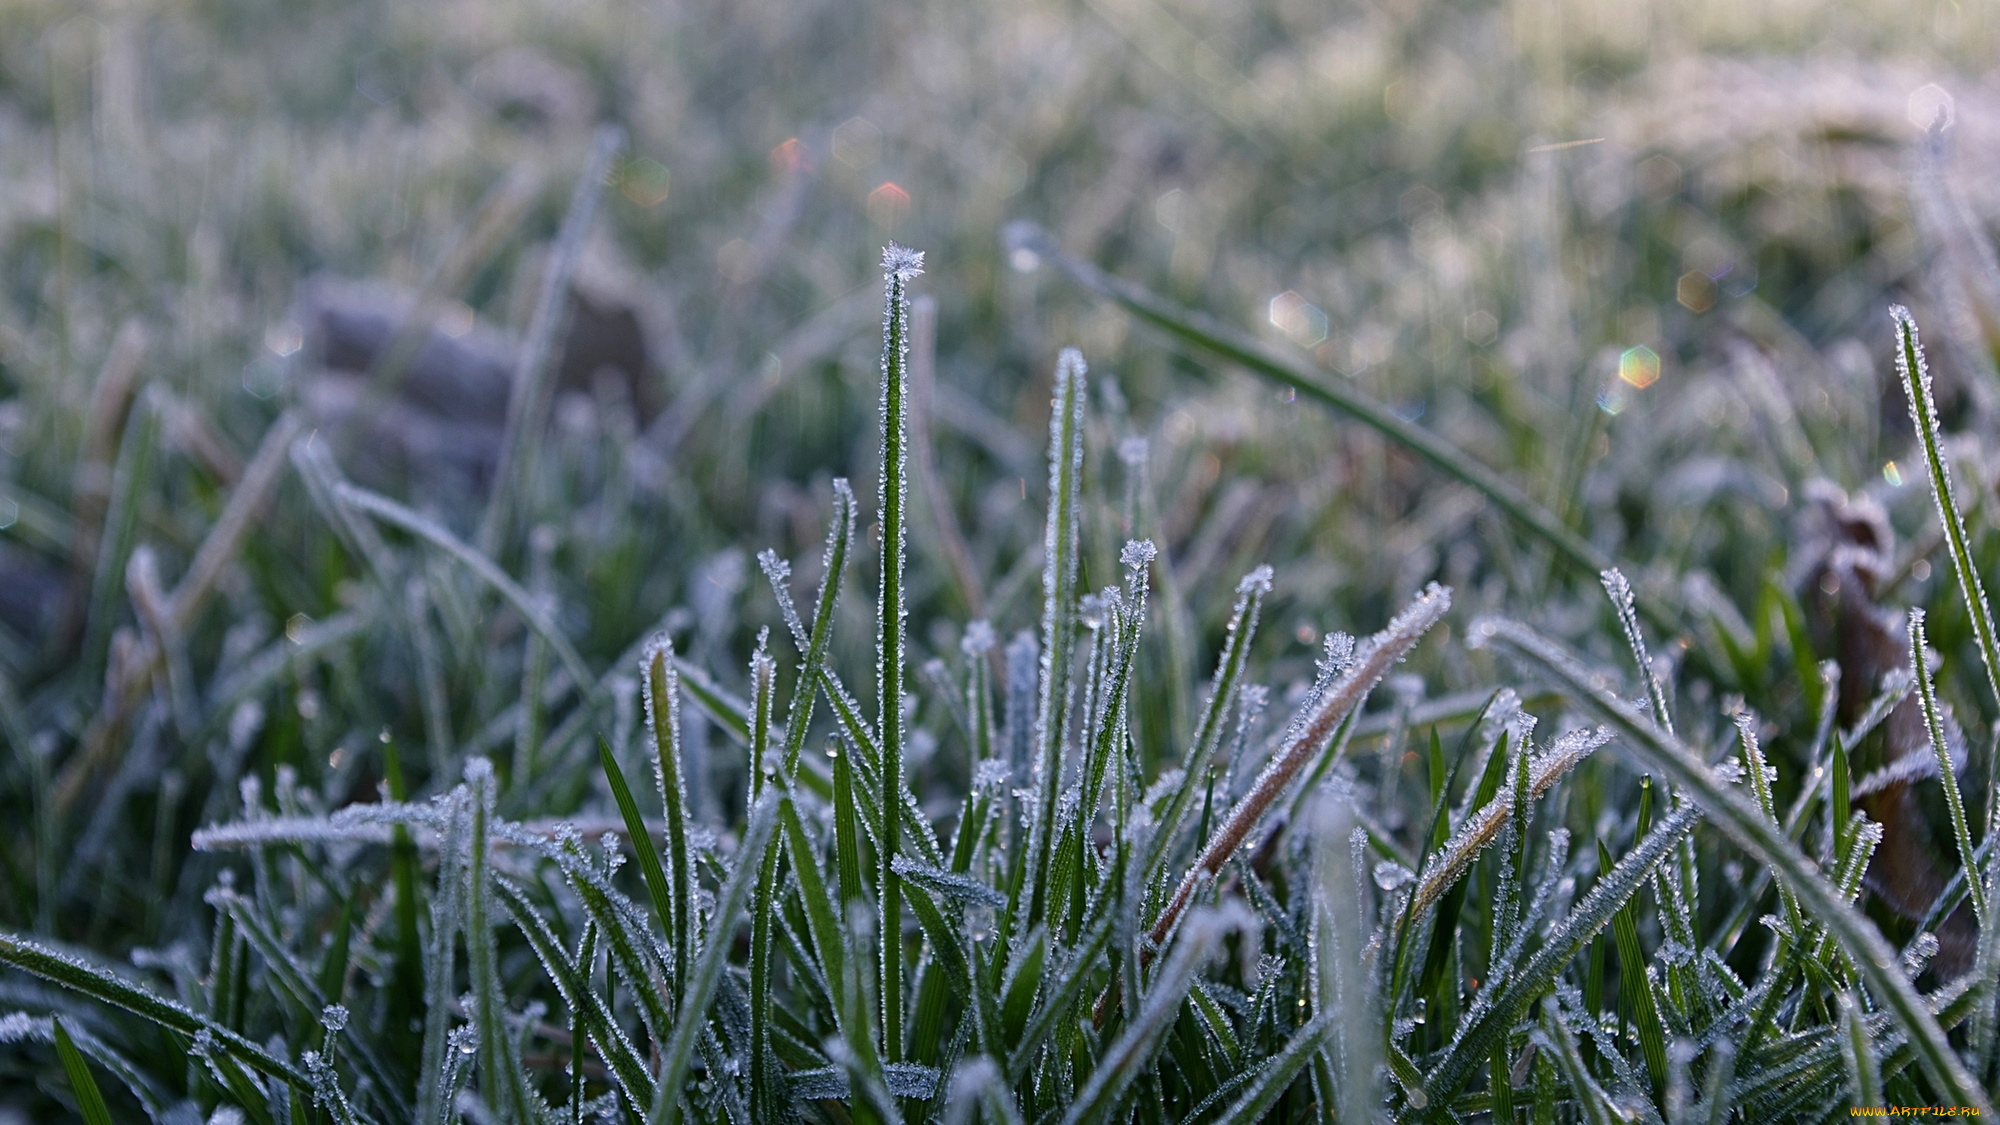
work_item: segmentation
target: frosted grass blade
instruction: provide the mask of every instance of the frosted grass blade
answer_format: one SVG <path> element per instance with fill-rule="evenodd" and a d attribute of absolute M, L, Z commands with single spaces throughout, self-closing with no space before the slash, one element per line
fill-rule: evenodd
<path fill-rule="evenodd" d="M 678 1120 L 681 1090 L 696 1042 L 708 1022 L 710 1004 L 726 967 L 738 915 L 744 910 L 752 884 L 761 872 L 761 859 L 777 820 L 775 798 L 761 799 L 750 819 L 734 861 L 735 870 L 720 894 L 699 959 L 688 973 L 670 1040 L 663 1046 L 659 1084 L 647 1119 L 653 1125 L 673 1125 Z"/>
<path fill-rule="evenodd" d="M 690 859 L 687 805 L 681 755 L 681 725 L 679 705 L 679 679 L 671 638 L 663 634 L 644 651 L 641 668 L 647 725 L 653 736 L 653 759 L 656 787 L 666 820 L 668 883 L 673 911 L 664 919 L 673 956 L 672 971 L 677 982 L 682 979 L 691 961 L 692 893 L 694 874 Z"/>
<path fill-rule="evenodd" d="M 538 602 L 497 566 L 488 555 L 464 543 L 442 526 L 395 501 L 340 480 L 333 486 L 336 500 L 423 539 L 449 554 L 502 596 L 551 647 L 564 664 L 574 683 L 583 691 L 598 682 L 559 627 L 544 614 Z"/>
<path fill-rule="evenodd" d="M 1200 883 L 1213 876 L 1242 843 L 1270 804 L 1274 802 L 1302 765 L 1329 740 L 1334 728 L 1450 608 L 1450 590 L 1433 583 L 1366 644 L 1345 674 L 1303 713 L 1290 739 L 1273 756 L 1250 791 L 1213 835 L 1156 921 L 1150 935 L 1153 946 L 1163 946 Z"/>
<path fill-rule="evenodd" d="M 600 763 L 638 859 L 641 874 L 656 914 L 662 923 L 663 932 L 670 932 L 675 909 L 673 895 L 651 835 L 609 744 L 600 737 L 599 742 Z"/>
<path fill-rule="evenodd" d="M 1932 493 L 1962 595 L 1973 626 L 1989 688 L 1996 703 L 2000 703 L 2000 647 L 1992 612 L 1970 549 L 1969 538 L 1953 488 L 1948 464 L 1941 448 L 1941 429 L 1929 373 L 1914 319 L 1907 308 L 1897 305 L 1889 310 L 1895 326 L 1897 371 L 1908 403 L 1912 423 L 1920 441 Z"/>
<path fill-rule="evenodd" d="M 1966 887 L 1981 933 L 1994 925 L 1986 893 L 1985 879 L 1980 872 L 1969 829 L 1963 798 L 1949 749 L 1927 662 L 1925 612 L 1921 607 L 1910 607 L 1907 626 L 1911 663 L 1929 739 L 1938 766 L 1939 776 L 1963 870 Z"/>
<path fill-rule="evenodd" d="M 1842 991 L 1838 997 L 1841 1054 L 1855 1106 L 1875 1107 L 1885 1105 L 1876 1046 L 1856 997 L 1851 991 Z"/>
<path fill-rule="evenodd" d="M 1077 586 L 1080 555 L 1080 493 L 1083 458 L 1086 365 L 1080 352 L 1065 348 L 1058 358 L 1050 427 L 1048 509 L 1044 535 L 1043 606 L 1039 694 L 1034 728 L 1035 810 L 1030 821 L 1028 845 L 1016 874 L 1013 900 L 1002 921 L 1002 938 L 1009 936 L 1024 888 L 1028 896 L 1025 925 L 1031 928 L 1041 922 L 1048 900 L 1047 872 L 1056 824 L 1056 803 L 1062 780 L 1062 749 L 1070 712 L 1072 667 L 1077 627 Z"/>
<path fill-rule="evenodd" d="M 1778 826 L 1768 821 L 1744 795 L 1727 785 L 1695 754 L 1603 688 L 1566 652 L 1520 624 L 1500 618 L 1485 618 L 1473 623 L 1472 640 L 1502 646 L 1548 677 L 1575 701 L 1597 712 L 1623 736 L 1623 744 L 1648 768 L 1666 775 L 1698 804 L 1729 838 L 1791 885 L 1803 911 L 1820 919 L 1867 980 L 1872 992 L 1908 1037 L 1926 1075 L 1945 1096 L 1958 1104 L 1992 1112 L 1985 1092 L 1966 1069 L 1927 1006 L 1900 969 L 1897 956 L 1873 925 L 1845 903 Z"/>
<path fill-rule="evenodd" d="M 878 504 L 883 534 L 877 621 L 878 692 L 877 728 L 880 738 L 878 805 L 883 811 L 877 846 L 877 878 L 880 985 L 884 1061 L 894 1063 L 903 1059 L 903 972 L 900 876 L 895 866 L 901 818 L 893 812 L 900 805 L 903 785 L 906 600 L 904 590 L 907 543 L 906 511 L 909 468 L 909 308 L 908 283 L 922 273 L 923 255 L 892 243 L 882 251 L 885 291 L 880 425 L 882 436 Z"/>
<path fill-rule="evenodd" d="M 271 1054 L 233 1030 L 174 1001 L 127 982 L 103 970 L 19 936 L 0 932 L 0 962 L 62 987 L 132 1013 L 159 1026 L 195 1038 L 205 1033 L 218 1049 L 240 1058 L 258 1072 L 307 1090 L 311 1088 L 309 1079 L 291 1064 Z"/>

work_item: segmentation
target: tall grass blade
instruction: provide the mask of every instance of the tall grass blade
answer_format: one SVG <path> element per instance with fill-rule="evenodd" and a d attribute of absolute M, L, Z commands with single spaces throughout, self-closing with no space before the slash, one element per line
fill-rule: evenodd
<path fill-rule="evenodd" d="M 1942 449 L 1941 429 L 1931 380 L 1914 319 L 1907 308 L 1896 305 L 1889 310 L 1895 326 L 1897 372 L 1908 403 L 1911 420 L 1922 447 L 1927 475 L 1958 583 L 1976 637 L 1988 685 L 1996 703 L 2000 703 L 2000 640 L 1983 584 L 1972 557 L 1969 538 L 1953 488 L 1949 468 Z"/>
<path fill-rule="evenodd" d="M 1877 1107 L 1885 1105 L 1876 1045 L 1868 1028 L 1866 1018 L 1853 991 L 1842 991 L 1837 998 L 1840 1022 L 1840 1050 L 1854 1104 L 1861 1107 Z"/>
<path fill-rule="evenodd" d="M 909 469 L 909 282 L 922 273 L 923 254 L 892 244 L 883 250 L 882 266 L 885 277 L 881 415 L 882 437 L 878 505 L 883 532 L 877 622 L 879 763 L 879 807 L 884 811 L 877 850 L 883 1052 L 886 1063 L 900 1062 L 903 1056 L 903 972 L 900 875 L 896 868 L 900 819 L 893 811 L 900 805 L 903 788 L 906 597 L 904 591 L 907 543 L 906 510 Z"/>
<path fill-rule="evenodd" d="M 641 672 L 648 729 L 652 734 L 652 754 L 657 792 L 663 808 L 666 825 L 668 871 L 665 876 L 672 911 L 664 917 L 673 958 L 671 970 L 677 980 L 683 979 L 691 960 L 692 894 L 694 872 L 690 857 L 687 801 L 681 753 L 681 728 L 678 673 L 671 638 L 662 633 L 642 654 Z"/>
<path fill-rule="evenodd" d="M 652 837 L 608 742 L 599 737 L 600 763 L 637 855 L 642 877 L 664 932 L 669 932 L 674 911 L 673 893 L 668 882 Z"/>
<path fill-rule="evenodd" d="M 1034 799 L 1024 866 L 1017 870 L 1014 895 L 1001 927 L 1003 940 L 1010 934 L 1024 884 L 1029 897 L 1024 924 L 1030 928 L 1042 922 L 1049 892 L 1047 872 L 1056 824 L 1057 797 L 1062 784 L 1062 749 L 1070 711 L 1072 665 L 1077 626 L 1077 586 L 1080 555 L 1080 494 L 1083 454 L 1086 367 L 1080 352 L 1066 348 L 1058 358 L 1050 428 L 1048 509 L 1044 534 L 1043 607 L 1039 697 L 1034 726 Z"/>
<path fill-rule="evenodd" d="M 1986 892 L 1986 880 L 1979 870 L 1979 863 L 1973 846 L 1962 795 L 1946 738 L 1942 718 L 1931 680 L 1928 662 L 1924 609 L 1911 606 L 1907 625 L 1911 663 L 1928 735 L 1935 757 L 1965 880 L 1966 889 L 1973 906 L 1976 920 L 1983 934 L 1994 924 Z"/>

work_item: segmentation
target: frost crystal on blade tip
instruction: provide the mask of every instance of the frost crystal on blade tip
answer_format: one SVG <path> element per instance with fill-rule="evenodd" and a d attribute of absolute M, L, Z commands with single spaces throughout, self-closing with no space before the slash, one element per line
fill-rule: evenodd
<path fill-rule="evenodd" d="M 906 281 L 920 275 L 924 267 L 924 253 L 892 242 L 883 249 L 881 263 L 883 272 L 889 276 Z"/>
<path fill-rule="evenodd" d="M 1260 565 L 1246 575 L 1238 584 L 1237 591 L 1238 595 L 1259 594 L 1268 594 L 1272 588 L 1274 576 L 1272 568 L 1267 565 Z"/>
<path fill-rule="evenodd" d="M 991 623 L 983 618 L 970 623 L 961 642 L 961 650 L 965 655 L 973 657 L 980 656 L 992 650 L 997 642 L 996 633 Z"/>
<path fill-rule="evenodd" d="M 1148 565 L 1157 557 L 1158 549 L 1151 539 L 1128 541 L 1121 552 L 1121 563 L 1128 568 L 1139 569 Z"/>

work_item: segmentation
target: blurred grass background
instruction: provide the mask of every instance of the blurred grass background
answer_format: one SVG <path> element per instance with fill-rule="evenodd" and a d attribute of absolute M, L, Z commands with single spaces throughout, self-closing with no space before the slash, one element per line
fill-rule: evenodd
<path fill-rule="evenodd" d="M 269 709 L 214 746 L 138 724 L 82 803 L 53 811 L 33 795 L 78 752 L 115 668 L 130 549 L 144 541 L 180 575 L 272 419 L 296 404 L 311 423 L 317 371 L 299 308 L 309 278 L 371 279 L 417 289 L 472 245 L 442 320 L 523 332 L 550 244 L 600 123 L 625 129 L 577 289 L 636 317 L 654 411 L 633 412 L 602 388 L 559 398 L 533 518 L 557 531 L 547 551 L 512 542 L 502 558 L 564 605 L 563 626 L 598 669 L 664 616 L 726 684 L 774 608 L 750 583 L 750 551 L 816 558 L 833 475 L 874 491 L 879 246 L 890 238 L 925 250 L 938 317 L 933 429 L 939 475 L 1002 633 L 1037 618 L 1043 433 L 1056 348 L 1082 347 L 1104 398 L 1090 457 L 1101 505 L 1096 570 L 1132 529 L 1161 538 L 1186 636 L 1147 658 L 1174 665 L 1162 694 L 1203 676 L 1237 576 L 1261 561 L 1277 567 L 1263 654 L 1274 685 L 1308 678 L 1321 631 L 1372 628 L 1427 579 L 1452 583 L 1466 612 L 1503 608 L 1614 656 L 1594 576 L 1567 575 L 1479 501 L 1365 430 L 1162 341 L 998 239 L 1010 218 L 1043 223 L 1067 250 L 1291 350 L 1492 464 L 1694 617 L 1769 631 L 1770 598 L 1805 572 L 1813 479 L 1879 498 L 1906 536 L 1932 519 L 1890 362 L 1889 301 L 1908 302 L 1928 328 L 1950 428 L 1991 433 L 1999 316 L 1974 236 L 2000 214 L 2000 11 L 1969 1 L 1762 3 L 1128 0 L 1015 4 L 358 2 L 9 3 L 0 19 L 0 694 L 11 743 L 0 844 L 0 923 L 121 953 L 191 936 L 205 868 L 183 858 L 186 833 L 229 807 L 235 778 L 290 767 L 330 805 L 368 793 L 381 768 L 362 753 L 379 728 L 425 729 L 406 656 L 387 639 L 294 671 Z M 209 681 L 274 637 L 359 604 L 361 573 L 290 478 L 186 642 L 193 669 Z M 506 703 L 526 642 L 518 620 L 452 619 L 438 607 L 450 666 L 504 665 L 448 708 L 461 749 Z M 952 653 L 971 605 L 920 537 L 912 582 L 917 657 Z M 1897 580 L 1932 616 L 1949 674 L 1975 667 L 1943 574 L 1907 552 Z M 1812 729 L 1800 678 L 1723 670 L 1688 691 L 1737 691 L 1786 730 Z M 124 412 L 97 415 L 122 332 L 160 440 L 136 453 Z M 425 482 L 422 461 L 382 467 L 388 484 L 469 537 L 478 506 Z M 1418 666 L 1438 694 L 1490 680 L 1456 645 L 1427 648 Z M 1975 504 L 1991 502 L 1993 467 L 1964 449 Z M 1940 105 L 1952 121 L 1940 154 L 1919 151 Z M 468 236 L 483 205 L 508 220 L 490 240 Z M 371 476 L 365 443 L 338 452 L 347 473 Z M 862 607 L 844 643 L 866 644 Z"/>

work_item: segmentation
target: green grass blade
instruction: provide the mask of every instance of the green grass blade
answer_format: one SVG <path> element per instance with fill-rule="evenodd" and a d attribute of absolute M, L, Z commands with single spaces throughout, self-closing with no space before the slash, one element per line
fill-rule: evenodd
<path fill-rule="evenodd" d="M 1700 819 L 1699 809 L 1683 808 L 1672 811 L 1614 866 L 1609 867 L 1533 955 L 1511 976 L 1493 983 L 1479 994 L 1455 1033 L 1454 1041 L 1423 1081 L 1430 1105 L 1450 1103 L 1478 1067 L 1488 1062 L 1494 1040 L 1508 1032 L 1597 934 L 1626 906 Z"/>
<path fill-rule="evenodd" d="M 884 811 L 877 848 L 878 936 L 884 1060 L 893 1064 L 903 1057 L 903 971 L 900 876 L 895 869 L 901 818 L 890 811 L 900 806 L 905 735 L 903 704 L 906 663 L 906 599 L 904 591 L 907 545 L 909 341 L 908 283 L 922 272 L 923 254 L 890 244 L 884 251 L 885 301 L 881 405 L 882 459 L 877 500 L 883 535 L 877 619 L 878 692 L 877 727 L 880 737 L 878 804 Z"/>
<path fill-rule="evenodd" d="M 1901 971 L 1898 957 L 1874 926 L 1844 901 L 1796 846 L 1741 793 L 1724 782 L 1698 756 L 1605 689 L 1566 652 L 1522 625 L 1503 619 L 1486 618 L 1474 623 L 1471 634 L 1475 642 L 1502 645 L 1547 677 L 1573 699 L 1596 712 L 1622 736 L 1621 743 L 1648 768 L 1666 775 L 1710 816 L 1716 825 L 1736 844 L 1790 885 L 1804 912 L 1820 919 L 1866 978 L 1872 992 L 1911 1041 L 1925 1074 L 1949 1101 L 1991 1113 L 1989 1097 L 1968 1072 L 1927 1006 Z"/>
<path fill-rule="evenodd" d="M 1036 810 L 1029 828 L 1029 840 L 1001 926 L 1002 942 L 1010 935 L 1022 892 L 1028 896 L 1024 925 L 1031 928 L 1041 922 L 1049 895 L 1047 873 L 1056 825 L 1057 796 L 1061 785 L 1062 747 L 1070 713 L 1072 666 L 1077 627 L 1077 587 L 1080 556 L 1080 494 L 1083 459 L 1086 364 L 1076 349 L 1065 349 L 1058 358 L 1050 426 L 1048 511 L 1045 523 L 1040 691 L 1035 723 Z"/>
<path fill-rule="evenodd" d="M 1919 438 L 1932 493 L 1960 589 L 1973 626 L 1990 690 L 1996 703 L 2000 703 L 2000 641 L 1981 578 L 1973 561 L 1968 535 L 1953 488 L 1948 464 L 1942 451 L 1941 427 L 1933 394 L 1931 380 L 1914 319 L 1907 308 L 1899 305 L 1889 309 L 1895 325 L 1897 372 L 1908 403 L 1912 424 Z"/>
<path fill-rule="evenodd" d="M 560 361 L 561 338 L 572 301 L 571 280 L 580 262 L 614 156 L 624 145 L 624 131 L 616 125 L 603 125 L 597 130 L 589 159 L 574 189 L 557 238 L 545 262 L 536 301 L 522 346 L 515 354 L 503 431 L 492 476 L 491 491 L 477 538 L 483 553 L 496 554 L 507 532 L 516 497 L 534 477 L 554 383 L 551 377 L 552 357 Z"/>
<path fill-rule="evenodd" d="M 207 1032 L 219 1049 L 240 1058 L 260 1073 L 310 1090 L 310 1083 L 304 1074 L 287 1062 L 272 1055 L 237 1032 L 174 1001 L 21 936 L 0 932 L 0 962 L 72 991 L 132 1013 L 156 1025 L 192 1037 Z"/>
<path fill-rule="evenodd" d="M 336 481 L 332 489 L 337 501 L 414 535 L 450 555 L 501 596 L 549 645 L 561 660 L 579 691 L 589 691 L 597 681 L 575 649 L 553 620 L 549 619 L 536 599 L 511 578 L 487 555 L 462 542 L 443 526 L 393 500 L 344 481 Z"/>
<path fill-rule="evenodd" d="M 1856 997 L 1851 991 L 1842 991 L 1838 997 L 1840 1020 L 1840 1048 L 1855 1106 L 1876 1107 L 1885 1104 L 1876 1046 Z"/>
<path fill-rule="evenodd" d="M 1333 1026 L 1332 1018 L 1320 1016 L 1294 1032 L 1283 1048 L 1263 1062 L 1247 1090 L 1220 1116 L 1215 1119 L 1214 1125 L 1250 1125 L 1265 1120 L 1272 1107 L 1327 1043 Z"/>
<path fill-rule="evenodd" d="M 687 802 L 681 747 L 679 692 L 680 681 L 671 638 L 663 634 L 641 659 L 647 725 L 653 736 L 653 759 L 656 787 L 666 820 L 667 860 L 671 874 L 665 877 L 672 911 L 664 917 L 673 958 L 671 971 L 678 982 L 691 962 L 692 893 L 694 873 L 690 860 Z"/>
<path fill-rule="evenodd" d="M 1090 1122 L 1116 1120 L 1127 1090 L 1143 1071 L 1149 1070 L 1159 1042 L 1179 1014 L 1198 968 L 1233 922 L 1223 916 L 1197 915 L 1184 930 L 1183 936 L 1157 974 L 1134 1019 L 1107 1048 L 1061 1118 L 1062 1125 L 1086 1125 Z"/>
<path fill-rule="evenodd" d="M 489 909 L 491 840 L 497 784 L 489 761 L 475 758 L 466 768 L 472 821 L 466 865 L 464 932 L 476 1025 L 485 1062 L 479 1068 L 483 1093 L 488 1105 L 504 1110 L 512 1121 L 524 1123 L 541 1121 L 543 1102 L 529 1087 L 517 1040 L 507 1029 L 507 1003 Z"/>
<path fill-rule="evenodd" d="M 681 1091 L 697 1040 L 707 1025 L 709 1007 L 726 966 L 738 915 L 744 910 L 776 822 L 776 799 L 767 798 L 759 803 L 751 817 L 736 855 L 734 872 L 720 894 L 699 959 L 687 975 L 681 1003 L 670 1040 L 663 1047 L 659 1082 L 647 1120 L 653 1125 L 673 1125 L 678 1120 Z"/>
<path fill-rule="evenodd" d="M 840 913 L 821 872 L 819 854 L 808 839 L 789 793 L 779 799 L 778 812 L 780 827 L 784 834 L 789 867 L 797 880 L 811 938 L 821 973 L 830 992 L 836 1014 L 843 1010 L 840 989 L 845 979 L 842 961 L 844 950 L 840 928 Z"/>
<path fill-rule="evenodd" d="M 1665 1088 L 1667 1066 L 1665 1032 L 1653 994 L 1653 987 L 1647 971 L 1647 960 L 1641 948 L 1637 931 L 1638 911 L 1635 896 L 1614 915 L 1613 926 L 1619 957 L 1619 995 L 1631 1008 L 1648 1074 L 1656 1092 Z M 1600 871 L 1610 871 L 1614 867 L 1609 851 L 1599 839 L 1598 850 Z"/>
<path fill-rule="evenodd" d="M 1537 1043 L 1554 1057 L 1570 1087 L 1573 1104 L 1579 1108 L 1582 1120 L 1590 1125 L 1617 1125 L 1625 1115 L 1614 1109 L 1608 1097 L 1588 1072 L 1568 1027 L 1562 1018 L 1555 997 L 1544 1000 L 1543 1015 L 1537 1035 Z"/>
<path fill-rule="evenodd" d="M 1912 606 L 1908 613 L 1908 629 L 1911 663 L 1928 735 L 1935 757 L 1959 856 L 1964 869 L 1966 890 L 1974 908 L 1975 917 L 1982 933 L 1993 925 L 1983 876 L 1979 871 L 1961 792 L 1947 743 L 1927 661 L 1924 609 Z"/>
<path fill-rule="evenodd" d="M 673 897 L 654 841 L 608 742 L 601 737 L 598 739 L 601 765 L 638 858 L 639 867 L 656 915 L 660 921 L 664 932 L 671 933 L 671 920 L 674 915 Z"/>
<path fill-rule="evenodd" d="M 607 1065 L 613 1079 L 632 1105 L 650 1105 L 654 1092 L 654 1080 L 629 1041 L 617 1030 L 613 1015 L 603 999 L 588 984 L 588 963 L 578 964 L 564 950 L 542 916 L 519 888 L 504 879 L 496 882 L 502 906 L 529 943 L 565 1005 L 571 1009 L 577 1023 Z"/>
<path fill-rule="evenodd" d="M 1206 775 L 1223 735 L 1226 717 L 1240 693 L 1249 650 L 1257 632 L 1263 600 L 1271 591 L 1272 577 L 1269 567 L 1259 567 L 1241 580 L 1237 588 L 1237 600 L 1226 629 L 1224 647 L 1211 683 L 1209 698 L 1182 765 L 1184 783 L 1170 795 L 1146 855 L 1144 869 L 1150 882 L 1167 878 L 1164 865 L 1197 792 L 1205 791 Z"/>
<path fill-rule="evenodd" d="M 845 478 L 833 480 L 834 509 L 823 559 L 821 584 L 809 633 L 802 648 L 802 660 L 788 709 L 784 768 L 788 776 L 797 774 L 800 754 L 806 739 L 819 682 L 831 636 L 834 613 L 844 576 L 845 564 L 853 534 L 855 498 Z M 775 589 L 781 580 L 776 565 L 765 565 Z M 777 590 L 782 607 L 791 605 L 789 591 Z"/>
<path fill-rule="evenodd" d="M 102 1093 L 89 1069 L 87 1060 L 71 1039 L 58 1016 L 52 1020 L 55 1046 L 86 1125 L 112 1125 L 113 1120 Z"/>

